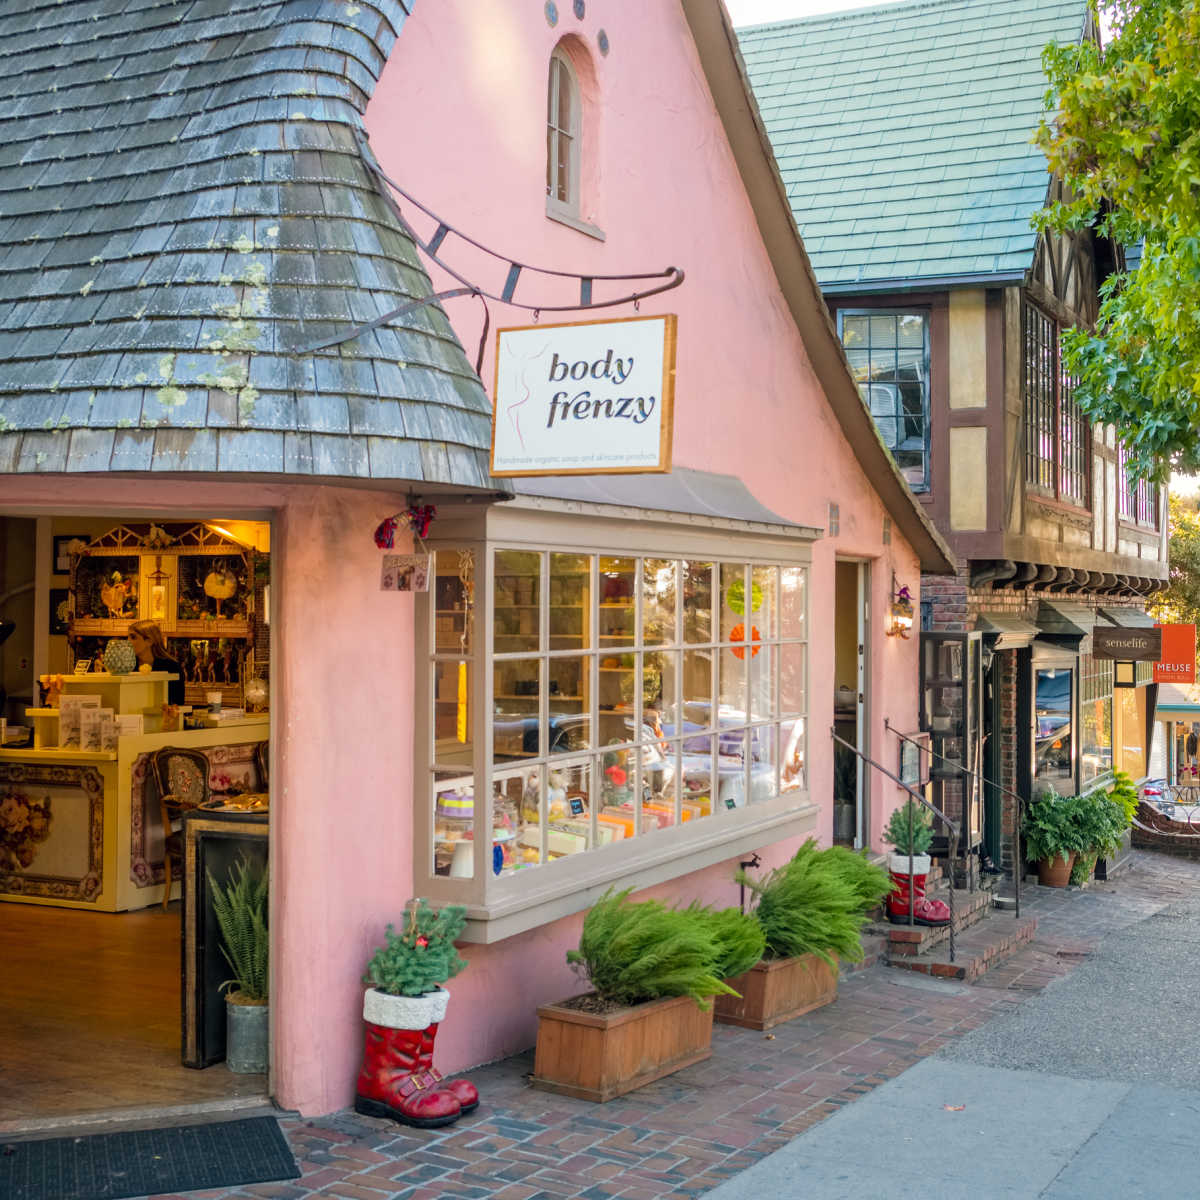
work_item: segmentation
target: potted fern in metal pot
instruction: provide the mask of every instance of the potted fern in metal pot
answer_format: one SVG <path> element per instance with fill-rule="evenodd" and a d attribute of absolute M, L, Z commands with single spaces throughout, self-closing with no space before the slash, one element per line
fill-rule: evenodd
<path fill-rule="evenodd" d="M 568 952 L 567 960 L 592 987 L 588 993 L 538 1008 L 539 1023 L 532 1084 L 544 1089 L 584 1099 L 606 1101 L 711 1056 L 712 997 L 733 992 L 723 977 L 743 971 L 761 955 L 764 942 L 760 928 L 734 908 L 716 912 L 695 904 L 685 908 L 670 908 L 655 900 L 632 902 L 628 891 L 609 891 L 587 912 L 578 949 Z"/>
<path fill-rule="evenodd" d="M 269 1062 L 269 971 L 268 870 L 266 865 L 253 862 L 243 855 L 232 867 L 224 885 L 208 873 L 213 908 L 222 936 L 222 952 L 233 974 L 225 983 L 227 1024 L 226 1061 L 229 1070 L 236 1073 L 265 1073 Z"/>
<path fill-rule="evenodd" d="M 752 893 L 751 917 L 760 927 L 764 936 L 763 958 L 741 976 L 725 980 L 733 993 L 716 998 L 716 1020 L 762 1031 L 833 1001 L 837 995 L 838 959 L 860 961 L 863 956 L 860 932 L 868 914 L 892 888 L 886 872 L 869 862 L 864 855 L 839 846 L 822 849 L 810 838 L 790 861 L 759 880 L 742 871 L 734 878 Z"/>

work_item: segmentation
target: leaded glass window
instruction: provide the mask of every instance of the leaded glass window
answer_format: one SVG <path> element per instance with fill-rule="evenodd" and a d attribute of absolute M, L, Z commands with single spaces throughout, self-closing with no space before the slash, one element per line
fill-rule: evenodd
<path fill-rule="evenodd" d="M 929 488 L 929 385 L 928 314 L 922 312 L 871 310 L 840 312 L 841 336 L 852 374 L 881 435 L 909 486 L 918 491 Z"/>

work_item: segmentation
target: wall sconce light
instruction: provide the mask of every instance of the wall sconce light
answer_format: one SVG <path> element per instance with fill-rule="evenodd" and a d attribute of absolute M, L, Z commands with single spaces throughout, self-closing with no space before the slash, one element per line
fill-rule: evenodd
<path fill-rule="evenodd" d="M 906 639 L 910 636 L 914 623 L 914 606 L 909 590 L 906 586 L 897 589 L 894 572 L 892 578 L 892 595 L 889 610 L 889 624 L 886 632 L 889 637 L 896 636 Z"/>
<path fill-rule="evenodd" d="M 1135 661 L 1117 660 L 1114 663 L 1114 687 L 1125 688 L 1136 688 L 1136 665 Z"/>

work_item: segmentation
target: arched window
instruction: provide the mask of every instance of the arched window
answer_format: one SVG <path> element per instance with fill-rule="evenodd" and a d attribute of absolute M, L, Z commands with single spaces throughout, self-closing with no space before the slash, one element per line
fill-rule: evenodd
<path fill-rule="evenodd" d="M 547 146 L 547 211 L 552 214 L 580 219 L 580 89 L 574 68 L 565 54 L 557 48 L 551 56 L 548 87 Z"/>

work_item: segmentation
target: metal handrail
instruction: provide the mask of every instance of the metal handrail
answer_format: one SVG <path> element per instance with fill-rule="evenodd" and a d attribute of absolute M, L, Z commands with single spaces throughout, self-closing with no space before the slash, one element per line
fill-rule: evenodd
<path fill-rule="evenodd" d="M 980 768 L 977 773 L 981 781 L 1017 801 L 1018 806 L 1012 836 L 1013 873 L 1014 883 L 1014 917 L 1019 920 L 1020 912 L 1021 882 L 1020 831 L 1024 810 L 1031 800 L 985 776 Z M 931 746 L 926 746 L 898 730 L 885 718 L 884 724 L 886 729 L 902 740 L 922 746 L 931 757 L 953 764 L 962 760 L 948 759 L 932 750 Z M 956 768 L 962 773 L 967 773 L 966 768 L 960 765 Z"/>
<path fill-rule="evenodd" d="M 951 863 L 957 856 L 957 844 L 960 827 L 944 813 L 888 769 L 865 754 L 855 746 L 838 735 L 835 728 L 831 728 L 831 735 L 834 741 L 848 749 L 866 764 L 874 768 L 899 786 L 914 800 L 946 825 L 948 832 L 949 852 Z M 955 961 L 954 895 L 954 879 L 951 873 L 949 892 L 950 923 L 949 928 L 949 955 L 951 963 Z M 912 885 L 912 853 L 910 848 L 909 856 L 909 925 L 914 926 L 915 890 Z"/>

